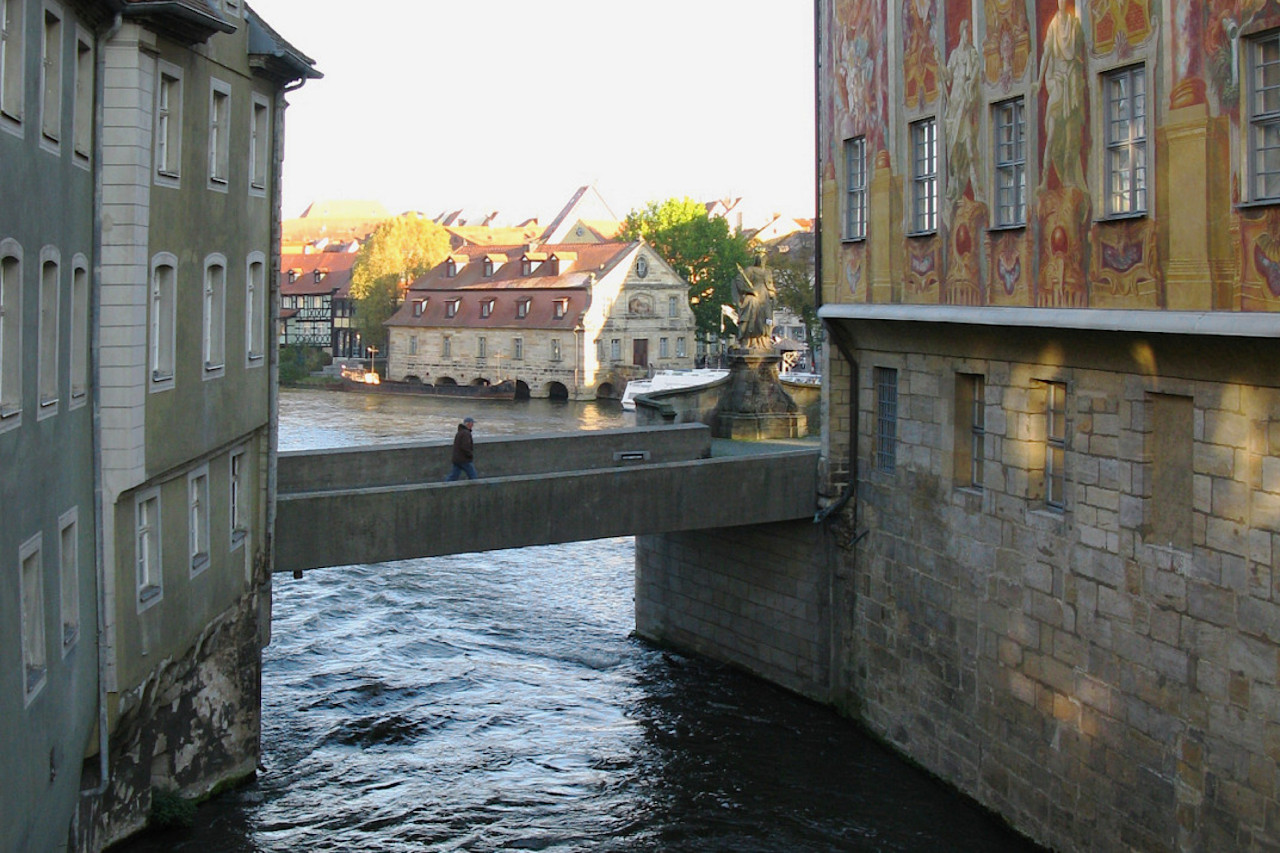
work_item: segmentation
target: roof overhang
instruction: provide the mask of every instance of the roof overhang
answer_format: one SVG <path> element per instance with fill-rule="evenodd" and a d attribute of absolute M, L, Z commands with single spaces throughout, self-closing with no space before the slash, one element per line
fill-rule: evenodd
<path fill-rule="evenodd" d="M 125 18 L 144 22 L 163 34 L 188 45 L 205 42 L 216 33 L 233 33 L 238 29 L 202 0 L 134 0 L 125 4 L 122 13 Z"/>

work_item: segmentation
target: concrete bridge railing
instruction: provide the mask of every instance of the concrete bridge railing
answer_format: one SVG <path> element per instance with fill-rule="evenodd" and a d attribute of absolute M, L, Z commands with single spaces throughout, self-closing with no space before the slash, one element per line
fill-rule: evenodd
<path fill-rule="evenodd" d="M 279 465 L 280 491 L 277 506 L 275 571 L 288 571 L 610 537 L 727 527 L 812 517 L 816 507 L 818 450 L 759 446 L 750 454 L 711 458 L 709 430 L 702 424 L 477 441 L 477 463 L 485 477 L 477 481 L 439 482 L 448 467 L 448 445 L 439 443 L 281 454 Z"/>

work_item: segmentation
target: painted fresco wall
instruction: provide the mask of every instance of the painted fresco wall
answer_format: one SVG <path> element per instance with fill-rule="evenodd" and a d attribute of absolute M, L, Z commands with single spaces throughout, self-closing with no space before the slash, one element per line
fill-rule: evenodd
<path fill-rule="evenodd" d="M 1247 108 L 1241 129 L 1247 38 L 1280 24 L 1279 0 L 826 0 L 822 53 L 827 74 L 822 82 L 824 215 L 829 233 L 838 233 L 845 201 L 843 141 L 865 135 L 869 170 L 867 239 L 827 242 L 825 301 L 1232 311 L 1280 311 L 1280 205 L 1250 205 L 1247 182 Z M 1103 168 L 1105 123 L 1102 74 L 1138 64 L 1145 70 L 1149 178 L 1145 215 L 1107 216 Z M 1018 96 L 1026 100 L 1026 226 L 994 228 L 993 105 Z M 936 231 L 910 234 L 910 123 L 926 116 L 937 118 L 940 217 Z"/>

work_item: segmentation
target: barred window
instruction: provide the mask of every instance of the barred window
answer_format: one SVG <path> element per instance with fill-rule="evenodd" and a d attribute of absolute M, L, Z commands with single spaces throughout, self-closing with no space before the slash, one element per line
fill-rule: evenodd
<path fill-rule="evenodd" d="M 896 466 L 896 438 L 898 390 L 897 370 L 890 368 L 875 368 L 874 372 L 876 395 L 876 438 L 874 454 L 875 469 L 885 473 L 894 473 Z"/>
<path fill-rule="evenodd" d="M 1061 509 L 1065 507 L 1065 452 L 1067 441 L 1066 406 L 1066 387 L 1064 383 L 1048 382 L 1046 386 L 1045 415 L 1045 503 L 1050 507 Z"/>

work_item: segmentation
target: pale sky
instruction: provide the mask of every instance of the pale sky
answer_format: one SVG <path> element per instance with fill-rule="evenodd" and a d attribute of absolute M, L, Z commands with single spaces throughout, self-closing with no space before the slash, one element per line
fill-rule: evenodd
<path fill-rule="evenodd" d="M 689 196 L 700 201 L 740 195 L 759 207 L 797 217 L 812 217 L 814 209 L 813 7 L 809 0 L 432 0 L 249 0 L 267 22 L 316 63 L 325 76 L 288 96 L 283 192 L 285 218 L 296 216 L 314 199 L 375 199 L 393 211 L 498 210 L 505 223 L 539 215 L 545 223 L 580 185 L 594 183 L 618 217 L 650 200 Z"/>

